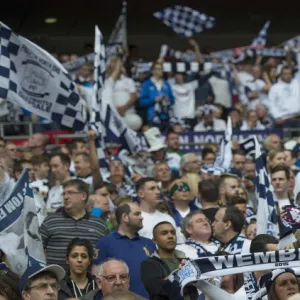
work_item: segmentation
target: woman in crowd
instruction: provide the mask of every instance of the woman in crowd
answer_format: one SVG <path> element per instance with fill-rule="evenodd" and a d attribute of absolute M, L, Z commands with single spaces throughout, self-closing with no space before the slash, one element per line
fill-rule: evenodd
<path fill-rule="evenodd" d="M 70 241 L 67 250 L 66 255 L 66 259 L 69 266 L 69 270 L 66 276 L 60 283 L 60 287 L 61 287 L 59 291 L 58 300 L 65 300 L 72 297 L 78 298 L 83 296 L 88 293 L 88 292 L 97 288 L 97 285 L 93 276 L 88 273 L 88 269 L 91 263 L 93 255 L 93 248 L 90 242 L 85 239 L 75 238 Z"/>
<path fill-rule="evenodd" d="M 284 165 L 285 161 L 285 156 L 283 151 L 273 149 L 269 151 L 267 158 L 267 167 L 269 172 L 274 167 L 278 165 Z"/>
<path fill-rule="evenodd" d="M 279 269 L 271 272 L 263 276 L 260 280 L 260 286 L 264 286 L 266 288 L 268 296 L 268 300 L 286 300 L 300 291 L 300 285 L 299 281 L 293 269 Z"/>

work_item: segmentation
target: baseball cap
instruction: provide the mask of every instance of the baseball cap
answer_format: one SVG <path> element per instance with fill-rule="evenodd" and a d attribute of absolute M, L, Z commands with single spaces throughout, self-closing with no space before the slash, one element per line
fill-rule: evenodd
<path fill-rule="evenodd" d="M 47 271 L 53 273 L 56 277 L 58 281 L 62 280 L 65 276 L 65 272 L 63 268 L 60 266 L 55 264 L 49 265 L 47 266 L 45 262 L 38 261 L 31 257 L 29 257 L 28 265 L 26 270 L 19 280 L 19 290 L 22 291 L 27 280 L 32 278 L 41 273 Z"/>

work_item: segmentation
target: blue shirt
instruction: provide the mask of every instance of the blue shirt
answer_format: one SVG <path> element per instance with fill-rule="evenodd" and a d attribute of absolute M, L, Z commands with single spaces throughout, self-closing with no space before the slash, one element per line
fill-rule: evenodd
<path fill-rule="evenodd" d="M 126 262 L 129 268 L 130 280 L 130 290 L 135 293 L 148 299 L 149 296 L 141 280 L 140 271 L 140 265 L 142 261 L 147 260 L 150 255 L 156 250 L 156 246 L 150 239 L 142 237 L 137 234 L 134 238 L 131 239 L 126 236 L 124 236 L 117 232 L 113 232 L 108 235 L 102 238 L 97 242 L 96 247 L 98 251 L 98 256 L 93 262 L 95 265 L 99 264 L 106 259 L 114 257 L 115 258 L 120 259 Z"/>

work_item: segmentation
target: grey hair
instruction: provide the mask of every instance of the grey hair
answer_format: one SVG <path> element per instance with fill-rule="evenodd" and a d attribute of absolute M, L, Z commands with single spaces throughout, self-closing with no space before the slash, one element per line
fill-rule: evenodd
<path fill-rule="evenodd" d="M 190 157 L 196 155 L 192 153 L 186 153 L 188 154 L 184 154 L 181 158 L 180 163 L 180 168 L 181 174 L 183 173 L 185 165 L 188 163 Z"/>
<path fill-rule="evenodd" d="M 129 272 L 129 268 L 126 262 L 120 259 L 114 258 L 109 258 L 105 260 L 98 266 L 98 270 L 97 275 L 99 276 L 103 276 L 104 272 L 104 265 L 109 262 L 112 261 L 117 261 L 123 264 L 125 267 L 127 271 L 128 274 Z"/>
<path fill-rule="evenodd" d="M 184 235 L 187 239 L 189 237 L 189 233 L 185 229 L 191 226 L 191 221 L 194 216 L 200 214 L 205 214 L 200 210 L 195 210 L 197 211 L 193 211 L 189 213 L 181 221 L 181 228 Z"/>

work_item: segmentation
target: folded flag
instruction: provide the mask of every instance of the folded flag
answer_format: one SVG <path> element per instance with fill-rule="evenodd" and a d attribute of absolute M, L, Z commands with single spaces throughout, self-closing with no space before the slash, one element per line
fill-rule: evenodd
<path fill-rule="evenodd" d="M 72 81 L 68 73 L 60 63 L 52 56 L 38 46 L 23 37 L 16 34 L 8 27 L 4 24 L 0 22 L 0 97 L 7 100 L 40 116 L 57 123 L 74 129 L 79 131 L 84 129 L 86 118 L 84 103 L 79 96 L 76 86 Z"/>
<path fill-rule="evenodd" d="M 154 17 L 160 20 L 166 25 L 171 28 L 179 35 L 187 37 L 190 37 L 197 33 L 202 32 L 214 27 L 216 24 L 215 18 L 195 10 L 189 7 L 177 5 L 173 5 L 175 6 L 165 8 L 161 10 L 154 13 Z"/>

